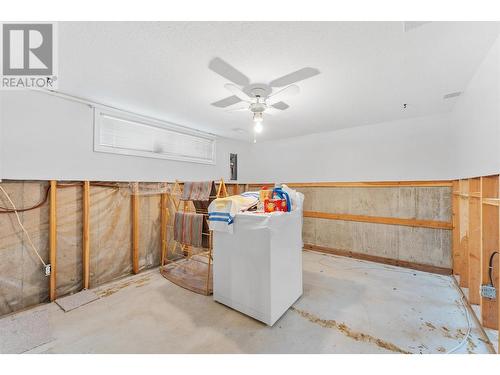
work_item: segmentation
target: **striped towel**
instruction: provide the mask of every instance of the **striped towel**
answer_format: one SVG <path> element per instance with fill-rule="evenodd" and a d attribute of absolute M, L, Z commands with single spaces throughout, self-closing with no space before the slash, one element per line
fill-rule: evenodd
<path fill-rule="evenodd" d="M 201 182 L 184 182 L 184 187 L 182 196 L 180 200 L 204 201 L 208 201 L 212 192 L 213 192 L 215 196 L 215 186 L 213 181 L 205 181 Z"/>
<path fill-rule="evenodd" d="M 203 221 L 204 217 L 203 214 L 192 213 L 184 212 L 176 212 L 174 220 L 174 240 L 180 243 L 194 246 L 195 247 L 202 247 L 202 236 Z"/>

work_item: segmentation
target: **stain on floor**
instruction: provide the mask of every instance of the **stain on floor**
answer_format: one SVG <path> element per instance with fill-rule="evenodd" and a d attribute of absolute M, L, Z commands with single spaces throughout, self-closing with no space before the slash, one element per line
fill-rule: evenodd
<path fill-rule="evenodd" d="M 147 285 L 150 281 L 152 276 L 140 277 L 142 278 L 135 279 L 114 283 L 112 287 L 102 289 L 96 292 L 97 295 L 102 298 L 104 297 L 108 297 L 121 290 L 130 286 L 134 285 L 138 288 Z"/>
<path fill-rule="evenodd" d="M 338 330 L 346 336 L 357 341 L 362 341 L 374 344 L 381 348 L 394 352 L 404 354 L 413 354 L 407 351 L 400 348 L 394 344 L 373 336 L 365 333 L 359 332 L 353 330 L 344 323 L 339 323 L 334 320 L 328 320 L 322 319 L 308 312 L 300 310 L 294 307 L 291 307 L 291 310 L 297 312 L 301 316 L 311 322 L 319 325 L 325 328 L 332 328 Z"/>

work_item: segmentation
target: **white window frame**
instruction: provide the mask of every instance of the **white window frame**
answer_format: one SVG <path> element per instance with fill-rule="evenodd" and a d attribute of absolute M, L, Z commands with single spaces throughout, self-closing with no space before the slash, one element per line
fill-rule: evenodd
<path fill-rule="evenodd" d="M 123 155 L 135 156 L 180 161 L 195 163 L 216 165 L 216 137 L 211 134 L 188 129 L 171 123 L 166 122 L 143 117 L 116 110 L 105 109 L 96 107 L 94 110 L 94 151 L 99 152 Z M 142 150 L 138 150 L 126 148 L 121 148 L 100 144 L 101 128 L 103 117 L 110 117 L 115 119 L 132 123 L 137 123 L 138 125 L 145 126 L 200 138 L 211 141 L 211 156 L 209 159 L 199 158 L 178 154 L 158 153 Z"/>

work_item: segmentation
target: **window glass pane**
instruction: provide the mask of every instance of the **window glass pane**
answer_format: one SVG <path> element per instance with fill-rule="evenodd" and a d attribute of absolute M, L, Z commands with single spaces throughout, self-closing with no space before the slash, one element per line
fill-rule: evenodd
<path fill-rule="evenodd" d="M 112 152 L 133 155 L 208 163 L 215 163 L 215 139 L 209 135 L 188 134 L 175 129 L 168 128 L 168 124 L 165 124 L 165 128 L 143 122 L 135 121 L 101 111 L 96 110 L 95 115 L 96 137 L 95 151 Z"/>

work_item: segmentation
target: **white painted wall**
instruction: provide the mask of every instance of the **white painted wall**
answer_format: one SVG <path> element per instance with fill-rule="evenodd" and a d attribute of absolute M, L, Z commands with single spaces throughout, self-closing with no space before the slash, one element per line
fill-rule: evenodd
<path fill-rule="evenodd" d="M 239 182 L 300 181 L 346 181 L 444 179 L 456 177 L 453 171 L 453 146 L 450 142 L 450 126 L 447 115 L 416 118 L 254 144 L 219 138 L 217 145 L 217 164 L 213 166 L 156 159 L 93 152 L 93 134 L 92 111 L 89 106 L 43 93 L 21 91 L 2 93 L 4 108 L 2 123 L 3 136 L 0 158 L 3 162 L 2 179 L 113 180 L 134 181 L 195 180 L 229 177 L 228 153 L 237 152 L 239 157 Z"/>
<path fill-rule="evenodd" d="M 7 179 L 26 179 L 159 181 L 176 179 L 193 180 L 229 177 L 228 155 L 231 151 L 239 154 L 239 182 L 308 181 L 361 181 L 450 179 L 499 173 L 500 169 L 500 40 L 498 38 L 450 113 L 402 120 L 272 141 L 250 144 L 219 137 L 217 147 L 217 165 L 213 166 L 156 159 L 116 155 L 93 152 L 92 111 L 88 106 L 41 93 L 31 92 L 0 92 L 3 106 L 0 128 L 0 177 Z"/>
<path fill-rule="evenodd" d="M 451 121 L 456 147 L 455 156 L 458 169 L 457 177 L 463 178 L 483 175 L 496 174 L 500 173 L 500 36 L 476 71 L 462 95 L 458 99 L 451 114 Z"/>
<path fill-rule="evenodd" d="M 253 149 L 253 160 L 258 166 L 258 171 L 250 177 L 251 180 L 263 182 L 282 181 L 364 181 L 453 179 L 500 173 L 500 36 L 493 45 L 455 105 L 452 112 L 440 115 L 422 117 L 383 123 L 256 144 Z"/>
<path fill-rule="evenodd" d="M 217 139 L 216 165 L 208 165 L 148 158 L 101 153 L 93 151 L 93 123 L 92 110 L 88 105 L 67 100 L 44 93 L 30 91 L 0 92 L 3 103 L 2 132 L 0 159 L 3 164 L 2 179 L 29 179 L 86 180 L 134 181 L 197 180 L 224 178 L 229 181 L 229 153 L 238 152 L 239 172 L 240 179 L 244 179 L 247 168 L 249 143 L 220 138 Z"/>
<path fill-rule="evenodd" d="M 347 181 L 416 180 L 425 180 L 454 178 L 452 147 L 450 140 L 450 126 L 447 114 L 415 118 L 310 135 L 254 144 L 253 159 L 259 167 L 255 174 L 249 178 L 259 182 L 285 181 L 292 182 Z"/>
<path fill-rule="evenodd" d="M 500 173 L 500 37 L 498 37 L 453 108 L 452 112 L 440 115 L 415 118 L 304 136 L 257 144 L 253 149 L 253 160 L 259 166 L 258 172 L 250 178 L 256 181 L 344 181 L 453 179 Z"/>

